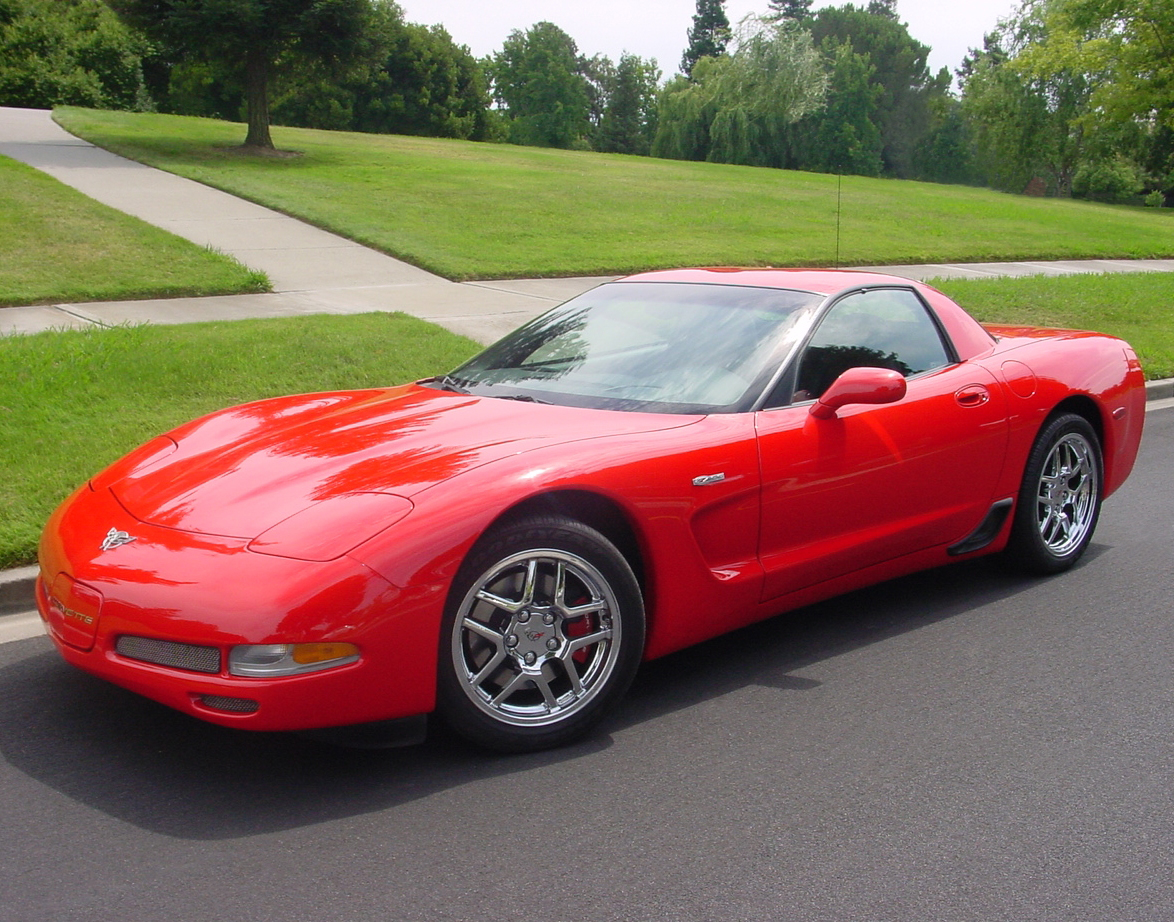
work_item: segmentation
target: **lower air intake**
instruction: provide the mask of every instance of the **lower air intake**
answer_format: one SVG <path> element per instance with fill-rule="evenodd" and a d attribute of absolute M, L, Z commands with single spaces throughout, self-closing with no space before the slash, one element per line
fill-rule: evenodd
<path fill-rule="evenodd" d="M 140 637 L 132 635 L 123 635 L 118 638 L 116 649 L 119 654 L 128 658 L 178 669 L 210 674 L 217 674 L 221 671 L 220 650 L 216 647 L 200 646 Z"/>
<path fill-rule="evenodd" d="M 201 704 L 210 709 L 236 713 L 253 713 L 259 709 L 259 703 L 255 700 L 223 696 L 205 695 L 200 698 Z"/>

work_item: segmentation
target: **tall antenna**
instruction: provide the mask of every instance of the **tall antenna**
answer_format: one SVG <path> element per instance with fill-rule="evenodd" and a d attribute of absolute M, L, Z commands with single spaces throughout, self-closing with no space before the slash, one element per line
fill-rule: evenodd
<path fill-rule="evenodd" d="M 840 261 L 840 242 L 841 220 L 841 203 L 842 173 L 837 172 L 837 192 L 836 225 L 835 260 L 834 267 L 838 270 Z"/>

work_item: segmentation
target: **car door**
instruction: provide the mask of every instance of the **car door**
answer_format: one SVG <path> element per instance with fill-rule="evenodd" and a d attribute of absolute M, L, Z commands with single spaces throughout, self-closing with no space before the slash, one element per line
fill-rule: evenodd
<path fill-rule="evenodd" d="M 951 347 L 929 309 L 912 289 L 882 288 L 851 293 L 834 304 L 819 323 L 784 384 L 781 406 L 758 411 L 756 421 L 763 485 L 759 552 L 765 571 L 764 600 L 927 548 L 959 541 L 979 525 L 989 508 L 1004 459 L 1007 439 L 1005 400 L 993 376 L 980 366 L 956 361 Z M 892 404 L 842 406 L 831 418 L 819 419 L 810 413 L 811 405 L 844 370 L 860 365 L 895 369 L 908 379 L 906 396 Z"/>

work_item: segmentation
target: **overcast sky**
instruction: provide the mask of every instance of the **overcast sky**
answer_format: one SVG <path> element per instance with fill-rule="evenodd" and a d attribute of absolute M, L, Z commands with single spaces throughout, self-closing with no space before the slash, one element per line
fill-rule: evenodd
<path fill-rule="evenodd" d="M 625 50 L 646 59 L 656 58 L 666 78 L 676 73 L 687 41 L 686 34 L 696 10 L 695 0 L 453 0 L 398 0 L 409 22 L 443 25 L 458 44 L 467 45 L 477 58 L 499 51 L 511 30 L 525 30 L 545 19 L 571 35 L 583 55 L 605 54 L 615 62 Z M 931 48 L 929 67 L 934 74 L 944 65 L 954 72 L 969 48 L 982 46 L 983 36 L 1018 5 L 1011 0 L 897 0 L 898 17 L 908 25 L 911 36 Z M 766 12 L 767 0 L 727 0 L 726 13 L 733 25 L 746 14 Z M 825 0 L 815 0 L 814 9 L 830 4 Z M 867 6 L 866 0 L 856 0 L 857 6 Z M 841 5 L 846 0 L 835 0 L 831 5 Z"/>

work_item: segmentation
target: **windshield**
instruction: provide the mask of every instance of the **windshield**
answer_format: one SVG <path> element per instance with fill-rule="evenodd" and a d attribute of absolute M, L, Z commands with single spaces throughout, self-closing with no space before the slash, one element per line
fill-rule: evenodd
<path fill-rule="evenodd" d="M 793 340 L 797 320 L 813 311 L 821 297 L 807 292 L 754 287 L 656 282 L 619 282 L 601 286 L 566 303 L 517 330 L 433 385 L 484 395 L 596 408 L 675 413 L 726 412 L 741 409 L 763 390 Z"/>

